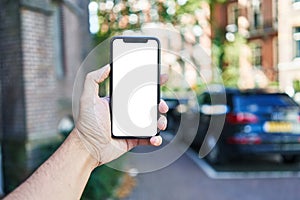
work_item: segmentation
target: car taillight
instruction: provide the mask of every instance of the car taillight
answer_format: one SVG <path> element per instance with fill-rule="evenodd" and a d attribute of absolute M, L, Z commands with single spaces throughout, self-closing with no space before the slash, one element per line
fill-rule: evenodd
<path fill-rule="evenodd" d="M 255 115 L 251 113 L 246 113 L 241 112 L 237 113 L 229 113 L 227 114 L 227 118 L 226 118 L 229 123 L 234 124 L 241 124 L 254 123 L 258 122 L 258 117 Z"/>

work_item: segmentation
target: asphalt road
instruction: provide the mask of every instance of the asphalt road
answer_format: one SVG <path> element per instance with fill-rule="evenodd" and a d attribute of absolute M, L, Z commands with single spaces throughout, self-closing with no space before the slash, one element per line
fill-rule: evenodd
<path fill-rule="evenodd" d="M 241 200 L 239 199 L 248 200 L 298 200 L 300 197 L 300 178 L 267 178 L 223 179 L 213 179 L 208 177 L 199 166 L 192 161 L 187 155 L 183 155 L 182 157 L 168 167 L 158 171 L 144 174 L 140 174 L 136 177 L 137 181 L 137 185 L 128 199 L 137 200 L 141 199 L 146 200 L 154 199 L 158 200 L 162 199 L 167 200 L 191 200 L 195 199 L 212 200 Z"/>
<path fill-rule="evenodd" d="M 211 166 L 204 161 L 198 158 L 196 153 L 189 151 L 167 167 L 151 173 L 140 174 L 136 175 L 137 185 L 126 200 L 154 200 L 170 200 L 199 200 L 250 200 L 296 200 L 300 199 L 300 181 L 299 170 L 294 166 L 299 167 L 299 164 L 292 165 L 292 171 L 285 167 L 278 171 L 278 165 L 268 161 L 258 161 L 255 159 L 247 161 L 238 162 L 234 162 L 230 165 L 220 167 Z M 265 166 L 266 162 L 267 166 L 263 169 L 270 169 L 266 171 L 255 166 Z M 269 166 L 275 168 L 272 171 Z M 274 162 L 277 162 L 275 158 Z"/>

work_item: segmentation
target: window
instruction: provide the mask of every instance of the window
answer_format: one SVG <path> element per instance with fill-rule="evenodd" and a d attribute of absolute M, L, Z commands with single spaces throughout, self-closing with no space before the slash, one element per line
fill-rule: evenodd
<path fill-rule="evenodd" d="M 64 78 L 65 74 L 65 65 L 64 60 L 65 56 L 64 47 L 64 35 L 63 26 L 64 22 L 63 15 L 63 9 L 61 5 L 57 4 L 57 5 L 54 10 L 54 35 L 54 49 L 55 47 L 54 55 L 54 59 L 56 76 L 59 80 L 60 79 Z"/>
<path fill-rule="evenodd" d="M 272 18 L 273 16 L 273 24 L 276 28 L 277 27 L 278 21 L 278 0 L 273 0 L 272 5 L 273 12 L 271 13 L 273 13 Z"/>
<path fill-rule="evenodd" d="M 300 56 L 300 27 L 296 27 L 295 26 L 293 35 L 294 43 L 294 57 L 295 57 L 299 58 Z"/>
<path fill-rule="evenodd" d="M 275 37 L 273 39 L 273 62 L 274 68 L 277 68 L 278 62 L 278 39 L 279 38 Z"/>
<path fill-rule="evenodd" d="M 252 25 L 254 29 L 257 29 L 262 27 L 262 15 L 261 0 L 252 0 L 252 5 L 251 3 L 252 9 Z"/>
<path fill-rule="evenodd" d="M 235 96 L 233 100 L 235 105 L 235 111 L 238 112 L 262 113 L 269 112 L 273 112 L 274 108 L 285 107 L 293 107 L 298 106 L 296 102 L 293 101 L 288 95 L 284 94 L 246 94 L 248 93 L 240 95 Z"/>
<path fill-rule="evenodd" d="M 257 68 L 261 68 L 262 66 L 262 48 L 261 44 L 257 43 L 254 43 L 252 47 L 252 65 Z"/>
<path fill-rule="evenodd" d="M 292 3 L 292 7 L 296 10 L 300 9 L 300 0 L 293 0 Z"/>
<path fill-rule="evenodd" d="M 227 9 L 228 19 L 228 24 L 236 24 L 237 26 L 238 22 L 239 12 L 238 4 L 236 3 L 232 3 L 230 4 L 229 4 Z"/>

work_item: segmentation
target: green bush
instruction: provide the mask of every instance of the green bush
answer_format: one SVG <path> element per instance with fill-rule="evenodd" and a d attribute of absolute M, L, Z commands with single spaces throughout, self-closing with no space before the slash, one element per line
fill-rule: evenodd
<path fill-rule="evenodd" d="M 300 80 L 293 80 L 293 87 L 295 91 L 295 92 L 299 92 L 300 90 Z"/>
<path fill-rule="evenodd" d="M 85 189 L 83 193 L 82 198 L 84 200 L 107 199 L 115 197 L 114 196 L 114 192 L 117 186 L 118 186 L 119 180 L 122 174 L 122 172 L 115 170 L 104 165 L 103 166 L 96 168 L 93 172 Z"/>

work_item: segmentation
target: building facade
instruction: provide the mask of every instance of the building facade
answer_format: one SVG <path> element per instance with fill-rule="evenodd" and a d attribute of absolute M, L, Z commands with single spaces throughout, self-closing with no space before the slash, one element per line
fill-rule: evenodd
<path fill-rule="evenodd" d="M 1 108 L 0 125 L 4 187 L 5 192 L 9 192 L 29 175 L 41 162 L 40 147 L 55 140 L 59 137 L 57 127 L 61 118 L 68 115 L 72 115 L 72 90 L 76 72 L 89 50 L 91 45 L 88 24 L 88 14 L 87 9 L 89 1 L 69 0 L 52 1 L 48 0 L 20 0 L 14 1 L 0 0 L 0 58 L 1 62 L 0 85 L 0 102 Z"/>
<path fill-rule="evenodd" d="M 278 63 L 280 88 L 284 91 L 292 95 L 296 92 L 300 92 L 294 90 L 294 81 L 300 81 L 300 0 L 278 0 L 279 13 L 278 14 L 278 29 L 279 33 L 278 35 L 279 65 Z"/>
<path fill-rule="evenodd" d="M 224 35 L 226 40 L 230 41 L 232 39 L 231 34 L 238 33 L 247 40 L 248 46 L 241 50 L 240 57 L 240 79 L 245 83 L 240 84 L 242 88 L 265 87 L 271 82 L 278 80 L 277 74 L 278 72 L 277 68 L 278 58 L 277 54 L 278 48 L 278 0 L 229 0 L 223 4 L 216 5 L 214 11 L 214 29 L 220 29 Z"/>

